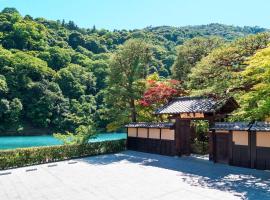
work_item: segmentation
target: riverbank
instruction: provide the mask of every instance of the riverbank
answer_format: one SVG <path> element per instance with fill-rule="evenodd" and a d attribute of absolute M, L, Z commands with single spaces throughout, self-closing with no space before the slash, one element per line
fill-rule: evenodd
<path fill-rule="evenodd" d="M 51 135 L 43 135 L 41 136 L 0 136 L 0 150 L 12 149 L 21 148 L 33 147 L 46 146 L 52 146 L 64 144 L 59 140 L 55 138 Z M 126 139 L 127 136 L 126 133 L 100 133 L 95 136 L 89 140 L 90 144 L 92 142 L 98 142 L 114 140 Z"/>

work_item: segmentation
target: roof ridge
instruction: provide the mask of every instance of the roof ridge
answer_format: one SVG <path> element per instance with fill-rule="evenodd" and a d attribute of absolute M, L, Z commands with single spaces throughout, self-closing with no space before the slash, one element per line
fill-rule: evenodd
<path fill-rule="evenodd" d="M 155 111 L 155 114 L 171 114 L 188 113 L 195 112 L 210 113 L 219 112 L 220 109 L 224 106 L 231 103 L 230 102 L 231 97 L 227 98 L 219 99 L 213 98 L 215 97 L 199 96 L 183 96 L 181 97 L 175 97 L 170 100 L 172 101 L 170 101 L 159 108 Z M 236 106 L 234 104 L 230 107 L 228 107 L 227 112 L 228 113 L 232 112 L 232 111 Z"/>
<path fill-rule="evenodd" d="M 212 130 L 216 129 L 219 130 L 217 129 L 224 130 L 222 129 L 227 130 L 242 130 L 249 131 L 253 124 L 253 122 L 248 122 L 239 121 L 235 122 L 215 122 L 213 126 L 209 129 Z"/>
<path fill-rule="evenodd" d="M 172 100 L 179 100 L 182 99 L 180 100 L 188 99 L 186 100 L 197 99 L 212 99 L 214 98 L 203 96 L 183 96 L 179 97 L 173 97 Z"/>

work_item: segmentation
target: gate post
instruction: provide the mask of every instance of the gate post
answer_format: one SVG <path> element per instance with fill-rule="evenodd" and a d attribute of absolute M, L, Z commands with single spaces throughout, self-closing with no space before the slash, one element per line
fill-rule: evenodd
<path fill-rule="evenodd" d="M 216 159 L 216 134 L 214 129 L 212 132 L 212 159 L 215 164 L 217 160 Z"/>
<path fill-rule="evenodd" d="M 249 143 L 248 143 L 250 147 L 250 167 L 252 168 L 256 168 L 256 159 L 257 161 L 256 154 L 256 133 L 257 135 L 256 131 L 249 131 Z"/>
<path fill-rule="evenodd" d="M 230 147 L 228 147 L 229 153 L 228 152 L 229 155 L 229 165 L 233 165 L 233 147 L 234 145 L 232 137 L 233 137 L 233 132 L 231 129 L 229 132 L 229 141 L 227 142 L 229 142 L 228 146 Z"/>
<path fill-rule="evenodd" d="M 213 128 L 211 132 L 209 129 L 208 136 L 208 147 L 209 159 L 210 161 L 214 161 L 215 163 L 214 159 L 214 155 L 215 157 L 214 153 L 215 145 L 214 141 L 215 139 L 215 131 Z M 212 127 L 214 124 L 214 117 L 209 117 L 207 118 L 209 125 L 209 127 Z"/>
<path fill-rule="evenodd" d="M 175 145 L 176 155 L 181 156 L 182 154 L 181 150 L 181 146 L 180 142 L 181 138 L 180 133 L 181 135 L 180 130 L 181 123 L 180 125 L 180 120 L 177 116 L 175 123 Z"/>

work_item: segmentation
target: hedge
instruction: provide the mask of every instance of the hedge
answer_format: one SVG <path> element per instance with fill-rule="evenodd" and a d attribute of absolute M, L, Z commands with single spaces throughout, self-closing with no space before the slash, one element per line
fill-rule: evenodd
<path fill-rule="evenodd" d="M 114 153 L 125 150 L 126 146 L 126 140 L 116 140 L 112 141 L 108 141 L 91 143 L 78 145 L 63 145 L 44 147 L 39 147 L 19 149 L 9 150 L 4 150 L 0 151 L 0 170 L 33 165 L 46 163 L 65 160 L 73 158 L 77 158 L 81 157 L 97 155 L 101 154 Z"/>

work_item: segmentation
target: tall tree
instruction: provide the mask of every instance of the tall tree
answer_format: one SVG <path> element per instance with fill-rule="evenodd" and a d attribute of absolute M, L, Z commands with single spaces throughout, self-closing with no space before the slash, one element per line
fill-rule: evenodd
<path fill-rule="evenodd" d="M 135 39 L 137 40 L 132 39 L 132 40 L 127 41 L 124 45 L 119 48 L 117 52 L 113 54 L 111 62 L 109 71 L 108 84 L 107 103 L 113 107 L 109 113 L 118 116 L 114 119 L 119 122 L 121 119 L 126 121 L 130 117 L 130 121 L 136 122 L 137 118 L 136 108 L 135 105 L 135 101 L 140 98 L 142 91 L 140 87 L 139 81 L 144 78 L 148 75 L 149 67 L 152 57 L 150 45 L 142 40 Z"/>
<path fill-rule="evenodd" d="M 251 56 L 258 50 L 267 47 L 269 42 L 270 34 L 268 33 L 260 33 L 262 34 L 253 35 L 243 38 L 237 40 L 227 45 L 221 47 L 212 51 L 209 55 L 203 58 L 190 72 L 188 85 L 190 89 L 192 89 L 194 94 L 215 94 L 219 96 L 226 96 L 230 93 L 235 92 L 241 79 L 238 73 L 244 70 L 246 66 L 245 61 Z"/>
<path fill-rule="evenodd" d="M 243 91 L 238 95 L 242 97 L 238 99 L 241 105 L 241 107 L 235 115 L 235 118 L 245 120 L 264 120 L 270 117 L 270 47 L 269 47 L 262 50 L 258 51 L 255 55 L 251 57 L 247 63 L 248 65 L 245 70 L 241 72 L 242 80 L 241 84 L 243 88 L 248 88 L 248 91 Z"/>

